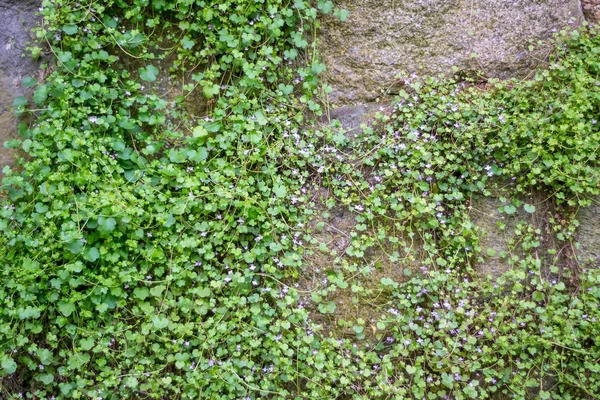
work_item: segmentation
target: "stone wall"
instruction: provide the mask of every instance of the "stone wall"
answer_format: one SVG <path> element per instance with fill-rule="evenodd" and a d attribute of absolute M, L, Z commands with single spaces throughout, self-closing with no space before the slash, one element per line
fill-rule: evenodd
<path fill-rule="evenodd" d="M 11 165 L 14 161 L 14 153 L 1 145 L 6 141 L 17 137 L 17 123 L 12 107 L 14 98 L 24 94 L 24 90 L 21 86 L 22 77 L 28 76 L 37 77 L 39 64 L 27 56 L 23 55 L 26 44 L 30 39 L 28 32 L 36 23 L 35 14 L 41 4 L 41 0 L 0 0 L 0 20 L 2 24 L 0 31 L 0 172 L 5 165 Z"/>
<path fill-rule="evenodd" d="M 332 16 L 323 18 L 320 36 L 320 53 L 328 67 L 327 80 L 334 90 L 329 99 L 335 104 L 368 102 L 380 97 L 383 92 L 395 92 L 402 82 L 395 76 L 402 71 L 410 73 L 427 74 L 448 73 L 455 67 L 468 73 L 479 71 L 490 77 L 506 78 L 526 75 L 545 55 L 546 50 L 543 46 L 532 53 L 527 51 L 529 44 L 550 38 L 553 31 L 582 22 L 582 17 L 579 0 L 337 0 L 335 5 L 351 12 L 345 23 Z"/>
<path fill-rule="evenodd" d="M 600 0 L 582 0 L 582 9 L 584 14 L 587 21 L 594 24 L 600 22 Z"/>

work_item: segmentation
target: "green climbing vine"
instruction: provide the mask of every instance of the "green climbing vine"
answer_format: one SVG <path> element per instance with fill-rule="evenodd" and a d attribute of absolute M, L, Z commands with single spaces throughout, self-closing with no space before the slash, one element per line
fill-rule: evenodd
<path fill-rule="evenodd" d="M 600 84 L 598 80 L 600 40 L 592 28 L 562 34 L 548 64 L 531 81 L 457 82 L 449 78 L 406 79 L 390 113 L 382 113 L 376 124 L 351 135 L 335 124 L 316 126 L 313 116 L 322 114 L 328 87 L 317 80 L 323 70 L 314 41 L 319 15 L 328 14 L 345 21 L 349 12 L 335 8 L 331 1 L 285 0 L 44 0 L 31 54 L 45 61 L 44 79 L 24 78 L 34 95 L 15 99 L 22 139 L 5 143 L 21 152 L 19 164 L 4 169 L 2 206 L 0 210 L 0 397 L 10 399 L 124 398 L 281 399 L 528 398 L 595 398 L 600 393 L 599 276 L 596 266 L 576 257 L 577 209 L 598 200 L 600 172 L 598 164 Z M 519 218 L 507 253 L 500 256 L 510 270 L 497 278 L 483 277 L 478 268 L 488 257 L 472 214 L 475 200 L 499 191 L 504 195 L 498 213 Z M 324 219 L 342 209 L 353 221 L 344 251 L 331 249 L 323 240 Z M 350 311 L 339 318 L 339 311 L 368 304 L 369 316 Z M 526 217 L 542 214 L 542 224 Z"/>

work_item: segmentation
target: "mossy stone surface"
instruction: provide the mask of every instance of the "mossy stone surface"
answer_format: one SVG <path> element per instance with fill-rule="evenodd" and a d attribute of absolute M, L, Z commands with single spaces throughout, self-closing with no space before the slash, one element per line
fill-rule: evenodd
<path fill-rule="evenodd" d="M 581 261 L 585 263 L 590 263 L 595 266 L 600 266 L 600 199 L 596 198 L 592 205 L 579 210 L 577 217 L 580 223 L 578 234 L 578 242 L 580 243 L 580 247 L 578 253 Z"/>
<path fill-rule="evenodd" d="M 14 163 L 14 150 L 5 148 L 2 144 L 6 141 L 18 137 L 17 130 L 17 121 L 12 106 L 14 98 L 25 94 L 26 90 L 21 85 L 21 81 L 25 76 L 38 77 L 39 63 L 23 54 L 27 42 L 31 40 L 27 30 L 35 26 L 37 22 L 36 13 L 41 4 L 41 0 L 0 0 L 0 21 L 2 21 L 2 28 L 0 28 L 0 172 L 3 167 Z"/>
<path fill-rule="evenodd" d="M 337 0 L 335 6 L 348 10 L 351 14 L 344 23 L 331 15 L 322 19 L 319 40 L 320 53 L 328 67 L 327 80 L 334 89 L 329 98 L 336 104 L 369 102 L 380 96 L 382 92 L 388 91 L 393 94 L 402 85 L 402 81 L 396 77 L 398 73 L 434 74 L 451 72 L 453 66 L 466 73 L 480 71 L 490 77 L 506 78 L 526 75 L 547 55 L 544 47 L 532 52 L 527 51 L 530 44 L 549 39 L 554 31 L 581 23 L 582 17 L 579 0 L 350 0 Z"/>

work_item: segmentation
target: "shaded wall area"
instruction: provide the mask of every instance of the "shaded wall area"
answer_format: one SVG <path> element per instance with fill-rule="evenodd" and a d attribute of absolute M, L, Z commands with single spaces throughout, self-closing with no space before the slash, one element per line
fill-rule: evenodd
<path fill-rule="evenodd" d="M 37 23 L 36 14 L 41 4 L 41 0 L 0 0 L 0 21 L 2 25 L 0 29 L 0 144 L 17 137 L 17 120 L 12 109 L 14 98 L 26 94 L 26 89 L 21 86 L 21 81 L 25 76 L 38 77 L 39 64 L 30 57 L 24 54 L 27 43 L 31 38 L 28 32 Z M 0 171 L 6 165 L 14 163 L 14 151 L 0 146 Z"/>

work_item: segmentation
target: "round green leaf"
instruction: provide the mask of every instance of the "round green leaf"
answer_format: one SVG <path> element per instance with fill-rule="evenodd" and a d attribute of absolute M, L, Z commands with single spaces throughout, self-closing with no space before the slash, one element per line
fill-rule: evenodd
<path fill-rule="evenodd" d="M 145 81 L 150 82 L 154 82 L 156 79 L 159 71 L 156 67 L 152 65 L 149 65 L 144 68 L 141 68 L 139 72 L 140 72 L 140 77 Z"/>
<path fill-rule="evenodd" d="M 68 35 L 73 35 L 77 33 L 78 31 L 78 26 L 76 25 L 63 25 L 62 30 Z"/>

